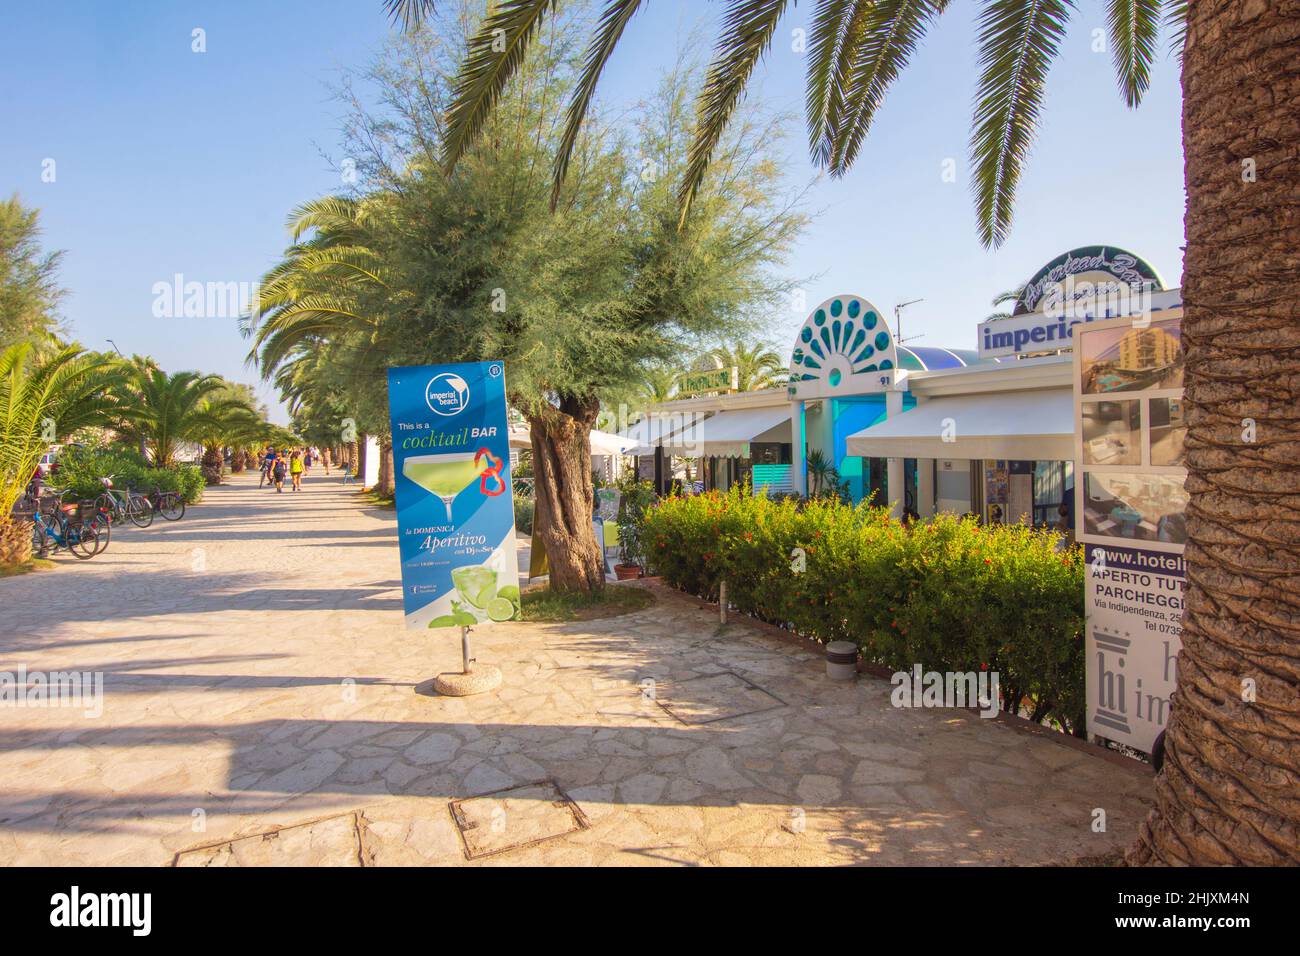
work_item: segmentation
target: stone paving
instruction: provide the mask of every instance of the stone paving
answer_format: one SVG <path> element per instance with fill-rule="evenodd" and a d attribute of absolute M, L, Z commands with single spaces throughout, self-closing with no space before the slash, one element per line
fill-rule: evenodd
<path fill-rule="evenodd" d="M 884 680 L 830 683 L 813 647 L 734 620 L 725 627 L 700 603 L 658 588 L 656 605 L 629 616 L 567 625 L 512 625 L 475 631 L 476 657 L 501 667 L 505 680 L 498 692 L 467 699 L 440 698 L 427 689 L 429 677 L 460 666 L 455 637 L 403 632 L 392 514 L 367 506 L 335 477 L 312 474 L 298 496 L 257 489 L 254 476 L 215 489 L 181 521 L 116 532 L 110 551 L 88 563 L 59 557 L 59 569 L 0 580 L 0 672 L 99 671 L 105 676 L 102 716 L 67 708 L 0 707 L 0 864 L 214 865 L 550 864 L 978 864 L 1059 862 L 1107 853 L 1129 842 L 1148 807 L 1151 777 L 1142 769 L 961 711 L 895 710 Z M 1106 811 L 1105 832 L 1093 831 L 1096 809 Z"/>

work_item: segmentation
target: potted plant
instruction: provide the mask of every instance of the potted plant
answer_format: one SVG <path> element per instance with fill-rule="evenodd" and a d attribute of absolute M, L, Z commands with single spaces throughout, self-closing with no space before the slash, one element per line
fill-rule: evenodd
<path fill-rule="evenodd" d="M 642 577 L 642 536 L 644 515 L 654 500 L 653 486 L 647 481 L 637 481 L 633 475 L 626 481 L 619 482 L 620 498 L 618 517 L 621 561 L 614 569 L 619 581 Z"/>

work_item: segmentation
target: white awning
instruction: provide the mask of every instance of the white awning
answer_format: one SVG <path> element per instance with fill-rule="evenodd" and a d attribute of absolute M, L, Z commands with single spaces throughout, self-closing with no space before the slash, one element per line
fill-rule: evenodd
<path fill-rule="evenodd" d="M 914 408 L 847 437 L 847 454 L 865 457 L 961 459 L 1068 460 L 1074 457 L 1073 395 L 1069 388 L 938 397 L 921 403 Z"/>
<path fill-rule="evenodd" d="M 687 457 L 705 456 L 728 457 L 749 457 L 749 446 L 751 442 L 791 443 L 790 405 L 722 411 L 709 418 L 698 421 L 694 426 L 680 429 L 660 442 L 666 453 Z"/>
<path fill-rule="evenodd" d="M 656 446 L 665 442 L 677 431 L 691 427 L 699 420 L 703 418 L 705 413 L 694 411 L 647 415 L 618 435 L 619 439 L 630 440 L 632 447 L 626 447 L 623 453 L 630 456 L 645 456 L 654 455 Z"/>
<path fill-rule="evenodd" d="M 591 429 L 589 442 L 592 455 L 620 455 L 627 449 L 636 444 L 636 440 L 612 433 Z M 528 425 L 523 423 L 514 423 L 509 425 L 509 444 L 511 448 L 525 449 L 531 447 L 530 429 Z"/>

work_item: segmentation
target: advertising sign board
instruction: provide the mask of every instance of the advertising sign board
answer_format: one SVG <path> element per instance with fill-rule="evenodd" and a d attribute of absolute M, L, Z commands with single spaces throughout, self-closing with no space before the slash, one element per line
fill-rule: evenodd
<path fill-rule="evenodd" d="M 468 626 L 519 619 L 520 607 L 503 362 L 495 361 L 434 366 L 390 368 L 388 374 L 397 513 L 405 617 L 408 628 Z"/>

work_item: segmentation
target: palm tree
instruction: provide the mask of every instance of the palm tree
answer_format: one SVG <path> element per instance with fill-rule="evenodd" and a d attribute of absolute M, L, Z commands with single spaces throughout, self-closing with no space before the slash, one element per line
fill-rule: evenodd
<path fill-rule="evenodd" d="M 767 344 L 759 342 L 754 343 L 736 342 L 728 346 L 720 346 L 710 351 L 701 363 L 701 367 L 722 369 L 737 367 L 737 390 L 743 392 L 752 391 L 774 387 L 782 383 L 786 375 L 786 368 L 778 353 Z"/>
<path fill-rule="evenodd" d="M 1106 19 L 1119 86 L 1127 105 L 1138 106 L 1147 88 L 1162 16 L 1172 24 L 1182 52 L 1183 122 L 1187 193 L 1183 339 L 1186 344 L 1188 543 L 1183 645 L 1155 808 L 1129 858 L 1132 863 L 1295 863 L 1300 861 L 1300 801 L 1295 798 L 1300 757 L 1300 661 L 1296 569 L 1300 564 L 1300 539 L 1294 533 L 1296 407 L 1300 402 L 1300 329 L 1293 307 L 1300 220 L 1295 216 L 1294 171 L 1300 159 L 1294 104 L 1300 99 L 1300 31 L 1292 3 L 1190 3 L 1186 0 L 1107 0 Z M 980 68 L 970 146 L 979 238 L 988 248 L 1002 244 L 1011 225 L 1015 194 L 1044 103 L 1045 79 L 1075 7 L 1069 0 L 983 0 L 979 29 Z M 809 143 L 814 161 L 839 177 L 852 166 L 886 93 L 948 0 L 818 0 L 811 21 L 806 97 Z M 683 218 L 688 213 L 713 151 L 756 65 L 770 44 L 790 0 L 728 0 L 678 198 Z M 488 16 L 467 50 L 449 117 L 444 163 L 451 170 L 477 135 L 556 0 L 503 0 Z M 581 126 L 599 76 L 642 0 L 607 0 L 569 106 L 567 144 Z M 433 10 L 432 0 L 386 0 L 388 11 L 409 25 Z M 564 179 L 569 153 L 562 149 L 552 171 L 556 186 Z M 1247 676 L 1258 686 L 1255 700 L 1243 702 L 1240 687 Z"/>
<path fill-rule="evenodd" d="M 672 368 L 656 365 L 645 370 L 635 392 L 635 397 L 640 407 L 657 405 L 671 400 L 675 392 L 679 373 Z"/>
<path fill-rule="evenodd" d="M 212 401 L 210 397 L 228 384 L 219 376 L 189 371 L 168 374 L 151 361 L 138 358 L 124 365 L 125 380 L 118 393 L 114 427 L 122 439 L 140 447 L 156 467 L 171 467 L 180 443 L 198 439 L 204 425 L 209 422 L 212 415 L 238 403 L 234 400 Z"/>
<path fill-rule="evenodd" d="M 390 320 L 391 309 L 400 308 L 404 294 L 377 250 L 381 247 L 380 227 L 369 203 L 344 197 L 325 197 L 302 204 L 291 213 L 288 222 L 293 241 L 283 260 L 265 276 L 244 331 L 254 340 L 249 358 L 258 363 L 264 377 L 273 377 L 293 409 L 301 410 L 309 399 L 321 402 L 327 394 L 336 401 L 340 392 L 384 393 L 384 369 L 394 351 L 387 336 L 396 335 L 397 325 Z M 381 432 L 380 492 L 391 495 L 393 480 L 391 436 Z M 326 354 L 335 370 L 333 383 L 343 382 L 351 388 L 332 387 L 320 380 L 321 360 Z M 358 445 L 364 449 L 366 435 L 356 435 Z M 359 467 L 359 454 L 353 453 L 350 460 Z"/>
<path fill-rule="evenodd" d="M 41 457 L 50 445 L 81 428 L 102 425 L 115 403 L 110 391 L 120 382 L 120 371 L 88 359 L 78 347 L 65 346 L 43 361 L 35 359 L 31 343 L 20 343 L 0 351 L 0 566 L 12 566 L 30 557 L 31 531 L 29 522 L 14 520 L 13 508 L 32 476 Z"/>
<path fill-rule="evenodd" d="M 985 316 L 984 321 L 1000 320 L 1012 317 L 1013 312 L 998 308 L 1018 301 L 1023 291 L 1022 287 L 1003 291 L 997 295 L 991 300 L 991 304 L 999 310 Z"/>

